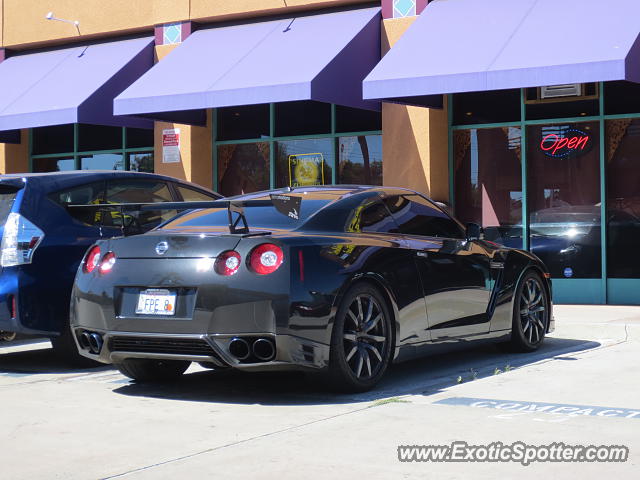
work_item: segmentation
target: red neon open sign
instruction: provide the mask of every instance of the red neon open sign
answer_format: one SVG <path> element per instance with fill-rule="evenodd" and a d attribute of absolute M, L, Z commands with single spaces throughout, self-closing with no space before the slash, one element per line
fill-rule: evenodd
<path fill-rule="evenodd" d="M 544 137 L 540 144 L 541 150 L 548 156 L 556 158 L 568 157 L 569 155 L 585 151 L 590 144 L 591 138 L 589 134 L 579 130 L 572 129 L 566 131 L 561 134 L 549 134 Z"/>

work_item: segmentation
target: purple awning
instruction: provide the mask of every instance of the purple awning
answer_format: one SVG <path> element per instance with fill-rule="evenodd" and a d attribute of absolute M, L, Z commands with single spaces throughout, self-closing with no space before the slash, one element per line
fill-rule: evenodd
<path fill-rule="evenodd" d="M 310 15 L 287 19 L 213 28 L 195 32 L 181 45 L 159 62 L 147 73 L 114 100 L 115 113 L 123 115 L 143 115 L 160 119 L 174 118 L 182 112 L 218 107 L 302 100 L 315 100 L 362 108 L 379 109 L 379 102 L 362 100 L 362 81 L 380 59 L 380 8 L 368 8 L 334 13 Z"/>
<path fill-rule="evenodd" d="M 127 87 L 153 65 L 153 38 L 136 39 L 80 46 L 37 53 L 23 54 L 10 57 L 0 64 L 0 130 L 6 130 L 74 123 L 85 123 L 124 126 L 149 127 L 148 120 L 113 117 L 113 98 Z"/>
<path fill-rule="evenodd" d="M 364 98 L 411 103 L 429 103 L 414 100 L 419 97 L 451 93 L 618 80 L 640 81 L 640 2 L 635 0 L 472 0 L 433 1 L 364 81 Z"/>

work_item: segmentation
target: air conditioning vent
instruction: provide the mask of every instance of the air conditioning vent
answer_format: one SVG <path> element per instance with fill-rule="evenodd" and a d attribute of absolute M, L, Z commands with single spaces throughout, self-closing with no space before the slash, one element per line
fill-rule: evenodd
<path fill-rule="evenodd" d="M 543 99 L 558 98 L 562 97 L 583 96 L 583 84 L 576 83 L 578 84 L 567 84 L 550 86 L 540 87 L 540 98 Z"/>

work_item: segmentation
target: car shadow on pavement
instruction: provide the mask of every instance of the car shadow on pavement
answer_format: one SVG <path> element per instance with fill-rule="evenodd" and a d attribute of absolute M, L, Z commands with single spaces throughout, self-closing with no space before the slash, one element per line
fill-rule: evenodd
<path fill-rule="evenodd" d="M 73 361 L 58 356 L 50 346 L 49 342 L 30 342 L 28 343 L 13 344 L 9 343 L 0 347 L 0 375 L 15 376 L 28 376 L 36 374 L 64 374 L 102 371 L 112 369 L 113 367 L 81 359 Z"/>
<path fill-rule="evenodd" d="M 160 384 L 143 384 L 132 381 L 127 385 L 114 389 L 115 393 L 130 396 L 177 400 L 220 403 L 278 405 L 340 404 L 378 401 L 409 394 L 431 395 L 453 385 L 507 372 L 540 361 L 556 359 L 574 359 L 570 354 L 599 347 L 600 343 L 586 340 L 555 338 L 548 338 L 538 351 L 530 353 L 504 353 L 497 345 L 487 345 L 471 349 L 426 357 L 392 366 L 378 385 L 371 391 L 359 394 L 343 394 L 330 392 L 317 376 L 303 374 L 298 372 L 248 373 L 230 369 L 217 371 L 201 371 L 188 374 L 173 382 Z"/>

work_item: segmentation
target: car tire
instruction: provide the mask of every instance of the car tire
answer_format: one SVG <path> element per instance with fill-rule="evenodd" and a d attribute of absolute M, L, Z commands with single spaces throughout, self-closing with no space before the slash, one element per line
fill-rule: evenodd
<path fill-rule="evenodd" d="M 537 350 L 543 343 L 549 320 L 549 302 L 548 295 L 540 275 L 533 271 L 528 271 L 522 277 L 515 291 L 511 338 L 509 345 L 511 350 L 523 352 L 531 352 Z"/>
<path fill-rule="evenodd" d="M 338 309 L 333 326 L 330 349 L 330 360 L 326 378 L 328 384 L 332 389 L 347 392 L 364 392 L 375 386 L 383 376 L 389 365 L 392 357 L 394 341 L 394 333 L 392 317 L 385 298 L 377 288 L 368 283 L 360 283 L 349 289 L 344 296 Z"/>
<path fill-rule="evenodd" d="M 168 360 L 144 359 L 131 358 L 115 363 L 114 366 L 124 375 L 139 382 L 161 382 L 174 380 L 178 378 L 187 370 L 191 363 L 190 361 Z"/>

